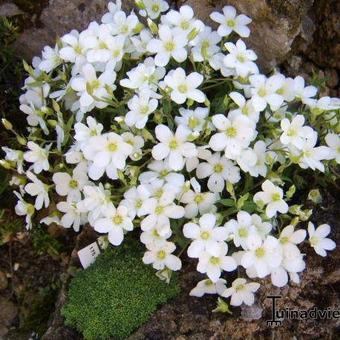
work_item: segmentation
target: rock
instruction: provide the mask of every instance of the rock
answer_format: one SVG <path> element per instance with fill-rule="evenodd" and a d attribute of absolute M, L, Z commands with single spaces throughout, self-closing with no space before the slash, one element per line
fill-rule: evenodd
<path fill-rule="evenodd" d="M 335 69 L 326 69 L 325 72 L 326 82 L 327 86 L 331 87 L 332 88 L 336 88 L 338 84 L 339 80 L 338 73 Z"/>
<path fill-rule="evenodd" d="M 294 40 L 302 31 L 302 21 L 309 22 L 306 18 L 307 12 L 313 3 L 313 0 L 305 1 L 283 1 L 275 0 L 271 1 L 259 0 L 255 1 L 251 0 L 238 0 L 218 1 L 216 6 L 214 2 L 195 0 L 181 1 L 192 6 L 196 9 L 196 14 L 206 22 L 212 10 L 220 10 L 223 6 L 228 4 L 233 6 L 237 9 L 239 13 L 243 13 L 251 17 L 253 21 L 250 26 L 251 30 L 251 36 L 247 40 L 249 46 L 255 50 L 259 57 L 258 62 L 264 72 L 268 72 L 285 59 L 291 51 Z M 313 33 L 313 28 L 309 27 L 303 30 L 305 38 L 310 39 Z"/>
<path fill-rule="evenodd" d="M 36 55 L 40 55 L 41 50 L 45 45 L 54 44 L 57 38 L 67 33 L 73 29 L 81 30 L 86 28 L 90 22 L 95 20 L 100 21 L 102 16 L 107 10 L 108 0 L 50 0 L 49 5 L 42 10 L 39 20 L 39 27 L 30 28 L 23 31 L 16 44 L 18 51 L 25 57 L 29 59 Z M 123 1 L 124 8 L 129 8 L 133 2 L 133 0 Z"/>
<path fill-rule="evenodd" d="M 10 17 L 22 14 L 24 13 L 14 4 L 12 3 L 5 3 L 0 5 L 0 16 L 3 16 Z"/>
<path fill-rule="evenodd" d="M 16 317 L 18 312 L 17 308 L 13 302 L 3 297 L 0 297 L 0 336 L 2 336 L 6 334 L 9 328 Z"/>
<path fill-rule="evenodd" d="M 5 273 L 1 271 L 0 272 L 0 290 L 3 290 L 7 288 L 8 284 L 8 280 Z"/>
<path fill-rule="evenodd" d="M 258 304 L 255 304 L 250 306 L 244 305 L 241 306 L 241 318 L 246 321 L 249 321 L 261 319 L 263 310 Z"/>

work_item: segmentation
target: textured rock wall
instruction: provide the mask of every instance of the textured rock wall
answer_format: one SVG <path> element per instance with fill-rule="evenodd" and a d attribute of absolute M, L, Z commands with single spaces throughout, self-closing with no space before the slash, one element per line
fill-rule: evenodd
<path fill-rule="evenodd" d="M 235 6 L 238 10 L 252 17 L 253 21 L 251 25 L 252 33 L 247 43 L 259 54 L 259 62 L 264 72 L 269 72 L 277 65 L 287 60 L 294 66 L 299 59 L 288 60 L 293 56 L 303 56 L 303 60 L 311 61 L 319 66 L 339 69 L 340 63 L 338 56 L 340 51 L 340 26 L 339 22 L 340 8 L 340 2 L 336 0 L 179 0 L 170 2 L 172 7 L 188 4 L 194 8 L 198 16 L 206 22 L 210 22 L 209 15 L 212 10 L 218 10 L 227 4 Z M 0 13 L 8 13 L 8 8 L 14 13 L 17 6 L 17 16 L 21 16 L 25 21 L 24 30 L 17 44 L 18 52 L 28 59 L 39 53 L 45 44 L 52 44 L 58 36 L 60 36 L 74 28 L 84 29 L 91 20 L 98 20 L 105 11 L 108 0 L 7 0 L 2 5 L 0 0 Z M 124 8 L 131 8 L 134 2 L 133 0 L 122 0 Z M 27 3 L 34 4 L 30 7 Z"/>

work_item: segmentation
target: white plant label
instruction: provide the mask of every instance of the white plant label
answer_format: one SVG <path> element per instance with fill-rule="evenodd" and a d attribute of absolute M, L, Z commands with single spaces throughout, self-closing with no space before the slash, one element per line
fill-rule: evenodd
<path fill-rule="evenodd" d="M 78 256 L 83 267 L 85 269 L 91 265 L 95 261 L 96 257 L 100 254 L 100 250 L 98 245 L 97 242 L 95 242 L 78 251 Z"/>

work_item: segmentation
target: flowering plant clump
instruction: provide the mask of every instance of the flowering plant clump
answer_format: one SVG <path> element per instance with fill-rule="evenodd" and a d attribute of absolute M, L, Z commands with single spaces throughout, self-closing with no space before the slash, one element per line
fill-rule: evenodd
<path fill-rule="evenodd" d="M 183 5 L 178 11 L 171 9 L 164 0 L 137 0 L 138 12 L 124 13 L 119 0 L 109 4 L 109 12 L 104 15 L 101 24 L 93 21 L 82 33 L 74 30 L 62 37 L 53 48 L 45 46 L 41 58 L 34 58 L 33 67 L 25 65 L 29 74 L 20 101 L 20 109 L 27 116 L 28 138 L 19 135 L 8 121 L 4 121 L 5 127 L 15 133 L 22 148 L 17 150 L 4 147 L 5 157 L 1 164 L 16 172 L 11 181 L 18 199 L 16 213 L 25 217 L 28 230 L 36 219 L 45 224 L 55 223 L 79 231 L 86 223 L 103 234 L 112 246 L 119 246 L 128 232 L 136 231 L 145 247 L 143 261 L 157 270 L 160 277 L 169 280 L 172 272 L 182 268 L 181 257 L 184 253 L 197 260 L 197 271 L 207 276 L 192 290 L 191 295 L 217 294 L 231 298 L 231 305 L 252 304 L 260 284 L 249 281 L 270 276 L 273 285 L 280 287 L 291 281 L 299 284 L 299 275 L 305 268 L 305 258 L 298 247 L 307 239 L 307 221 L 313 217 L 312 211 L 303 209 L 295 189 L 300 189 L 305 176 L 320 176 L 333 181 L 340 158 L 340 99 L 327 97 L 317 98 L 317 87 L 305 85 L 303 77 L 288 78 L 277 71 L 268 77 L 259 73 L 255 52 L 247 47 L 243 39 L 249 36 L 251 19 L 229 6 L 223 7 L 223 13 L 213 12 L 210 18 L 217 23 L 217 32 L 196 18 L 191 7 Z M 327 256 L 326 252 L 335 248 L 335 243 L 327 237 L 331 228 L 326 224 L 315 226 L 308 222 L 309 243 L 320 256 Z M 238 269 L 239 277 L 233 282 L 228 282 L 228 273 Z"/>

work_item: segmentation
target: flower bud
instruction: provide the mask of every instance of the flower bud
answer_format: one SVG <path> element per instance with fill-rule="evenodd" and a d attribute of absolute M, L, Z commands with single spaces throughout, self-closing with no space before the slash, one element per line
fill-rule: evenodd
<path fill-rule="evenodd" d="M 152 33 L 152 34 L 156 35 L 158 32 L 158 27 L 156 23 L 149 18 L 148 17 L 147 22 L 148 26 L 150 29 Z"/>
<path fill-rule="evenodd" d="M 8 130 L 12 130 L 13 128 L 13 126 L 7 119 L 3 118 L 2 121 L 3 126 Z"/>
<path fill-rule="evenodd" d="M 0 160 L 0 164 L 3 168 L 7 170 L 11 170 L 12 169 L 11 165 L 8 161 L 4 160 Z"/>
<path fill-rule="evenodd" d="M 26 146 L 27 144 L 27 140 L 23 137 L 19 135 L 17 135 L 17 141 L 18 141 L 20 145 Z"/>
<path fill-rule="evenodd" d="M 312 201 L 313 203 L 318 204 L 322 202 L 322 197 L 319 190 L 317 189 L 312 189 L 309 193 L 307 199 Z"/>

